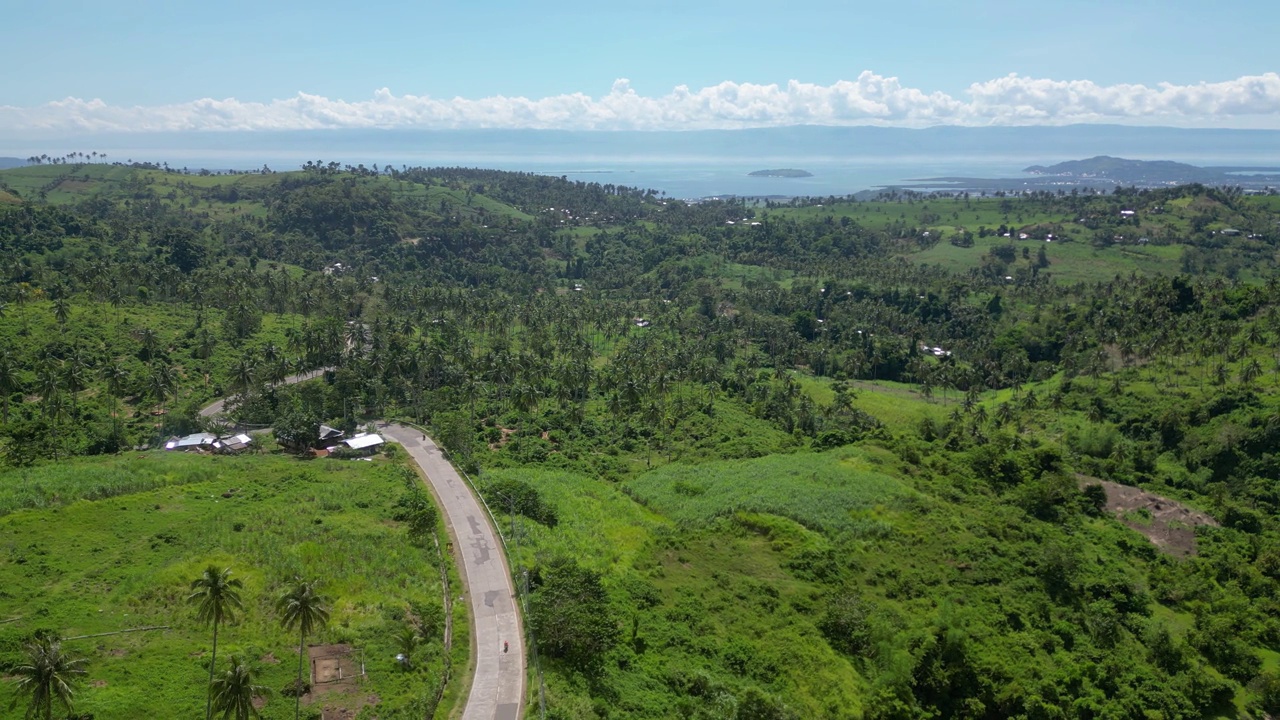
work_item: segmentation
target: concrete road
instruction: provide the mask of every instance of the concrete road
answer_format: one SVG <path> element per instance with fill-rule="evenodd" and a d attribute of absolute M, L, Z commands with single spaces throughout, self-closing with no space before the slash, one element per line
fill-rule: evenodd
<path fill-rule="evenodd" d="M 471 690 L 462 716 L 464 720 L 516 720 L 522 716 L 526 673 L 525 651 L 515 589 L 502 546 L 484 510 L 470 488 L 444 456 L 436 444 L 418 430 L 398 424 L 379 423 L 380 430 L 389 438 L 401 444 L 426 475 L 440 506 L 461 561 L 464 587 L 471 607 L 474 672 Z"/>

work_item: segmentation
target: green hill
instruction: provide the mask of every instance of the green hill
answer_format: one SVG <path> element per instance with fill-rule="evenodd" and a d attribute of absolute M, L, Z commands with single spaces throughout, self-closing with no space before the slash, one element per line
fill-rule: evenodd
<path fill-rule="evenodd" d="M 297 427 L 322 422 L 351 431 L 378 417 L 424 423 L 497 512 L 541 653 L 529 686 L 546 688 L 547 715 L 570 718 L 1265 717 L 1280 685 L 1280 637 L 1272 600 L 1280 594 L 1280 500 L 1274 490 L 1280 387 L 1274 344 L 1280 329 L 1280 198 L 1200 185 L 1141 190 L 929 195 L 891 190 L 874 199 L 676 202 L 645 190 L 470 168 L 369 168 L 310 163 L 301 172 L 206 175 L 159 167 L 85 163 L 0 170 L 8 200 L 0 203 L 0 504 L 16 510 L 0 581 L 13 590 L 9 653 L 34 631 L 82 632 L 85 612 L 166 614 L 179 635 L 191 627 L 154 595 L 207 558 L 270 568 L 252 585 L 255 599 L 291 564 L 343 561 L 311 536 L 337 532 L 380 568 L 391 553 L 375 464 L 255 455 L 189 472 L 133 449 L 204 427 L 196 409 L 211 397 L 240 394 L 230 420 L 245 426 Z M 83 651 L 91 660 L 85 707 L 165 714 L 189 701 L 165 690 L 152 706 L 125 672 L 110 651 L 174 663 L 176 679 L 200 669 L 186 636 L 129 635 Z M 335 582 L 356 599 L 332 637 L 367 638 L 387 663 L 389 632 L 419 585 L 360 581 L 338 566 Z M 275 651 L 276 630 L 252 620 L 234 642 L 260 657 Z M 234 530 L 235 514 L 252 505 L 275 524 L 255 535 Z M 329 367 L 321 380 L 285 387 L 284 376 Z M 248 539 L 279 533 L 279 561 Z M 169 503 L 212 512 L 169 523 Z M 1172 526 L 1168 508 L 1185 508 L 1195 527 Z M 1108 486 L 1144 499 L 1131 505 L 1106 496 Z M 396 680 L 383 698 L 408 697 Z M 299 507 L 280 519 L 263 508 Z M 77 531 L 49 535 L 69 518 Z"/>

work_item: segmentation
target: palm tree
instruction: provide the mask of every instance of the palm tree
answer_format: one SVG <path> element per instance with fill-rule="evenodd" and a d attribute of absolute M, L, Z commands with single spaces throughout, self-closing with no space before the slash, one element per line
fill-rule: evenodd
<path fill-rule="evenodd" d="M 247 663 L 242 662 L 233 656 L 230 660 L 230 669 L 210 682 L 210 695 L 214 712 L 221 713 L 223 720 L 247 720 L 261 716 L 253 704 L 254 699 L 264 697 L 269 693 L 265 686 L 255 684 L 253 674 Z"/>
<path fill-rule="evenodd" d="M 213 626 L 213 639 L 208 694 L 206 708 L 206 720 L 211 719 L 212 709 L 214 671 L 216 660 L 218 626 L 224 621 L 234 620 L 234 612 L 244 609 L 239 594 L 242 583 L 239 579 L 232 579 L 230 568 L 219 570 L 215 565 L 209 565 L 201 576 L 191 583 L 192 593 L 187 597 L 188 602 L 197 604 L 197 622 Z"/>
<path fill-rule="evenodd" d="M 70 306 L 68 302 L 65 298 L 59 298 L 53 302 L 53 309 L 56 321 L 60 325 L 66 325 L 69 319 L 70 311 Z"/>
<path fill-rule="evenodd" d="M 6 425 L 9 420 L 10 396 L 19 389 L 18 369 L 11 352 L 7 349 L 0 349 L 0 395 L 3 399 L 3 421 Z"/>
<path fill-rule="evenodd" d="M 128 373 L 119 362 L 113 362 L 100 369 L 100 376 L 105 381 L 109 395 L 113 398 L 113 417 L 118 415 L 119 400 L 123 396 L 125 386 L 129 379 Z"/>
<path fill-rule="evenodd" d="M 316 592 L 314 581 L 306 581 L 296 577 L 294 581 L 277 601 L 276 606 L 282 626 L 287 630 L 297 628 L 300 635 L 298 666 L 296 688 L 295 718 L 300 717 L 300 703 L 303 685 L 301 680 L 305 650 L 305 639 L 307 635 L 327 624 L 330 615 L 325 598 Z"/>
<path fill-rule="evenodd" d="M 26 661 L 10 670 L 20 694 L 29 697 L 29 703 L 24 717 L 28 720 L 44 719 L 51 720 L 54 703 L 60 704 L 69 715 L 72 711 L 73 687 L 78 677 L 85 674 L 84 666 L 85 660 L 72 657 L 62 651 L 59 640 L 43 636 L 25 645 Z"/>
<path fill-rule="evenodd" d="M 247 394 L 250 388 L 255 382 L 257 373 L 254 365 L 248 354 L 240 356 L 232 370 L 232 382 L 233 386 L 239 388 L 242 394 Z"/>

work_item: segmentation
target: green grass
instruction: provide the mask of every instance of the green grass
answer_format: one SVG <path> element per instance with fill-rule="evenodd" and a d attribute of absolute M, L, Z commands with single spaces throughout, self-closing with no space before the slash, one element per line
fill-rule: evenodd
<path fill-rule="evenodd" d="M 0 649 L 6 661 L 16 659 L 17 640 L 41 628 L 70 637 L 164 624 L 167 630 L 67 641 L 68 649 L 89 659 L 88 681 L 77 695 L 77 711 L 103 717 L 195 717 L 202 707 L 210 633 L 195 622 L 192 609 L 184 600 L 190 582 L 209 564 L 230 568 L 243 583 L 244 617 L 219 633 L 219 666 L 234 654 L 249 660 L 276 695 L 263 710 L 264 718 L 292 718 L 292 703 L 277 693 L 294 675 L 297 637 L 280 629 L 271 604 L 286 580 L 299 575 L 318 579 L 333 608 L 329 628 L 308 642 L 346 642 L 363 652 L 369 675 L 358 696 L 379 695 L 384 717 L 431 691 L 441 664 L 438 632 L 421 649 L 419 670 L 406 674 L 395 667 L 393 634 L 404 626 L 406 614 L 441 606 L 441 591 L 432 553 L 410 545 L 401 526 L 390 520 L 392 505 L 405 488 L 402 472 L 389 462 L 302 462 L 280 456 L 228 458 L 154 453 L 140 456 L 61 463 L 31 471 L 45 487 L 68 488 L 52 507 L 19 510 L 0 518 L 0 618 L 14 619 L 0 627 Z M 110 492 L 125 491 L 134 472 L 160 488 L 95 500 L 73 500 L 104 486 Z M 455 664 L 465 667 L 467 632 L 455 633 Z M 460 602 L 456 627 L 467 627 Z M 344 704 L 356 699 L 337 696 L 325 701 Z M 457 702 L 458 687 L 450 691 L 450 702 Z"/>
<path fill-rule="evenodd" d="M 942 388 L 934 388 L 932 397 L 925 398 L 916 384 L 888 381 L 864 380 L 845 383 L 854 394 L 853 407 L 871 415 L 894 431 L 915 431 L 924 417 L 940 419 L 961 403 L 962 395 L 956 391 L 950 389 L 944 393 Z M 835 395 L 830 378 L 814 376 L 796 372 L 793 376 L 805 392 L 817 402 L 824 405 L 831 403 Z"/>
<path fill-rule="evenodd" d="M 1052 242 L 1023 240 L 1013 242 L 1019 257 L 1010 267 L 1010 272 L 1029 263 L 1021 258 L 1022 248 L 1029 249 L 1033 261 L 1040 246 L 1045 248 L 1051 266 L 1040 272 L 1051 274 L 1058 282 L 1085 282 L 1136 272 L 1140 273 L 1173 275 L 1179 273 L 1182 247 L 1177 245 L 1114 246 L 1100 250 L 1085 242 Z M 926 265 L 937 265 L 953 272 L 962 272 L 979 267 L 983 256 L 994 246 L 1010 243 L 1006 238 L 975 238 L 975 246 L 968 248 L 958 247 L 947 241 L 940 242 L 931 248 L 906 255 L 907 259 Z"/>
<path fill-rule="evenodd" d="M 517 520 L 520 565 L 535 567 L 555 557 L 569 557 L 602 573 L 624 632 L 626 668 L 607 663 L 601 677 L 615 692 L 615 711 L 626 717 L 666 718 L 682 715 L 690 702 L 677 687 L 689 682 L 709 689 L 706 697 L 698 699 L 709 711 L 715 703 L 757 688 L 784 701 L 802 717 L 859 717 L 866 684 L 852 664 L 820 640 L 807 609 L 821 586 L 793 575 L 792 539 L 803 538 L 810 545 L 826 541 L 790 521 L 770 516 L 743 516 L 683 531 L 612 484 L 582 474 L 529 468 L 486 471 L 480 482 L 513 479 L 532 484 L 557 511 L 561 521 L 552 529 L 522 518 Z M 565 718 L 597 718 L 582 684 L 585 679 L 544 657 L 548 705 Z M 512 549 L 511 520 L 497 501 L 492 505 Z"/>
<path fill-rule="evenodd" d="M 498 469 L 486 472 L 480 484 L 511 479 L 525 482 L 537 488 L 547 502 L 556 508 L 561 520 L 556 529 L 548 528 L 528 520 L 517 518 L 514 535 L 510 516 L 503 508 L 501 498 L 487 497 L 491 508 L 499 520 L 499 528 L 507 543 L 509 552 L 525 563 L 536 562 L 537 555 L 554 555 L 579 558 L 598 570 L 630 566 L 643 551 L 651 535 L 660 528 L 670 528 L 670 522 L 631 500 L 614 484 L 592 481 L 581 474 L 531 469 Z"/>
<path fill-rule="evenodd" d="M 855 515 L 912 492 L 906 486 L 880 469 L 885 462 L 881 456 L 859 448 L 848 447 L 824 453 L 800 453 L 747 460 L 716 462 L 690 466 L 677 463 L 654 470 L 629 483 L 628 488 L 648 506 L 686 526 L 706 523 L 715 518 L 739 512 L 767 513 L 791 519 L 810 529 L 833 533 L 857 531 L 865 524 Z"/>

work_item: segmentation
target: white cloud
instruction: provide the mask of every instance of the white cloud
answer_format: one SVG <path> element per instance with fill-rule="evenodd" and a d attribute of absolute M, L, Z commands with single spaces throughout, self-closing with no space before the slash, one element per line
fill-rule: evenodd
<path fill-rule="evenodd" d="M 625 78 L 617 80 L 607 94 L 597 97 L 576 93 L 534 99 L 498 96 L 477 99 L 400 95 L 381 88 L 368 100 L 348 101 L 304 93 L 264 103 L 210 98 L 163 106 L 115 106 L 98 99 L 69 98 L 33 107 L 0 106 L 0 133 L 16 135 L 104 132 L 288 130 L 354 128 L 507 128 L 641 130 L 760 127 L 802 124 L 833 125 L 873 124 L 912 127 L 935 125 L 1003 125 L 1108 122 L 1184 125 L 1280 127 L 1280 74 L 1273 72 L 1214 83 L 1187 85 L 1099 85 L 1088 80 L 1066 81 L 1009 76 L 972 84 L 961 97 L 904 86 L 898 79 L 865 71 L 853 80 L 824 85 L 792 81 L 784 85 L 725 82 L 696 90 L 683 85 L 662 96 L 640 96 Z"/>

